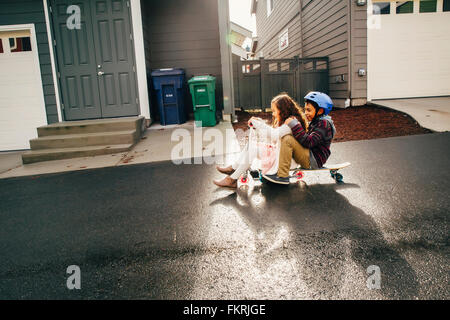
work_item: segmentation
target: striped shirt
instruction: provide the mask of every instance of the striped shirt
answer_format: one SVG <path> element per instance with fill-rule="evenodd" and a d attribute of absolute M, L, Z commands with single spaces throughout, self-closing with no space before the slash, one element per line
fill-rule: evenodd
<path fill-rule="evenodd" d="M 333 121 L 330 116 L 322 116 L 315 119 L 311 122 L 307 131 L 306 132 L 299 121 L 294 120 L 289 123 L 292 133 L 295 138 L 301 145 L 310 150 L 316 161 L 319 168 L 322 168 L 331 154 L 330 147 L 333 138 L 334 138 L 336 131 Z"/>

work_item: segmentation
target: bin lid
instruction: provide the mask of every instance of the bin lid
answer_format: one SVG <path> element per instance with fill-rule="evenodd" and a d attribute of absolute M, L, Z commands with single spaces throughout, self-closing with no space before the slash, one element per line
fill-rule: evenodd
<path fill-rule="evenodd" d="M 171 68 L 167 68 L 165 69 L 159 69 L 152 71 L 151 76 L 167 76 L 180 75 L 184 75 L 185 73 L 186 72 L 182 69 Z"/>
<path fill-rule="evenodd" d="M 205 76 L 196 76 L 192 78 L 188 81 L 189 84 L 193 83 L 202 82 L 211 82 L 216 80 L 216 78 L 212 76 L 208 75 L 203 75 Z"/>

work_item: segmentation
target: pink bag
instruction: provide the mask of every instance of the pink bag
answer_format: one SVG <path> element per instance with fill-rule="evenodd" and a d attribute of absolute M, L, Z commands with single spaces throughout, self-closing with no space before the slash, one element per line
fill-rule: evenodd
<path fill-rule="evenodd" d="M 266 138 L 258 136 L 255 129 L 250 129 L 249 140 L 249 150 L 252 160 L 253 158 L 252 154 L 257 157 L 260 161 L 261 168 L 260 168 L 263 174 L 267 173 L 274 165 L 277 157 L 276 151 L 276 147 L 268 142 Z"/>
<path fill-rule="evenodd" d="M 261 170 L 263 174 L 267 173 L 273 166 L 276 160 L 276 149 L 273 145 L 265 143 L 258 143 L 258 148 L 260 152 L 259 157 L 261 161 Z"/>

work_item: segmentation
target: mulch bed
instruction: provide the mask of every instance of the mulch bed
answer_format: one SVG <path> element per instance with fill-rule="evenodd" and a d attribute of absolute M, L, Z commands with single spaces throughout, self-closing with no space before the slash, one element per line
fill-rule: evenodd
<path fill-rule="evenodd" d="M 422 127 L 412 118 L 407 114 L 393 110 L 368 105 L 360 107 L 351 107 L 344 109 L 335 109 L 330 114 L 334 122 L 337 132 L 333 142 L 339 142 L 359 140 L 365 140 L 390 137 L 420 134 L 431 133 L 432 131 Z M 245 145 L 248 139 L 247 126 L 247 121 L 253 116 L 265 119 L 270 123 L 272 118 L 271 113 L 263 112 L 254 112 L 236 111 L 236 115 L 238 119 L 238 123 L 233 124 L 234 130 L 241 129 L 246 132 L 237 131 L 237 137 L 241 146 Z"/>

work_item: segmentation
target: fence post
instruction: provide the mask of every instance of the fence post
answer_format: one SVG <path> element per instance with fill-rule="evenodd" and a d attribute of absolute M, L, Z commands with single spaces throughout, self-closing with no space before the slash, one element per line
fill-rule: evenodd
<path fill-rule="evenodd" d="M 239 58 L 238 67 L 238 85 L 240 86 L 239 89 L 239 106 L 242 110 L 243 109 L 242 102 L 244 99 L 242 98 L 243 92 L 241 85 L 243 82 L 243 76 L 244 78 L 243 71 L 244 61 L 240 59 Z"/>
<path fill-rule="evenodd" d="M 299 62 L 299 56 L 297 55 L 295 56 L 294 57 L 294 77 L 295 81 L 294 79 L 295 100 L 299 103 L 300 89 L 300 81 Z"/>
<path fill-rule="evenodd" d="M 260 69 L 261 67 L 260 78 L 261 96 L 261 107 L 262 111 L 265 111 L 264 103 L 265 103 L 265 72 L 266 67 L 264 57 L 260 57 Z"/>

